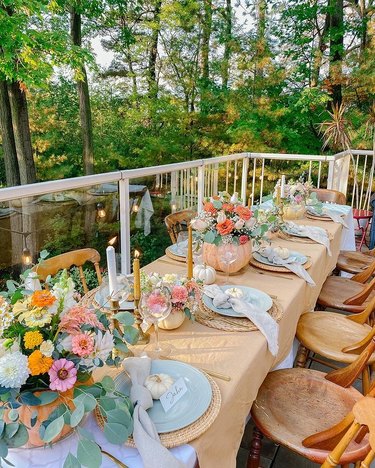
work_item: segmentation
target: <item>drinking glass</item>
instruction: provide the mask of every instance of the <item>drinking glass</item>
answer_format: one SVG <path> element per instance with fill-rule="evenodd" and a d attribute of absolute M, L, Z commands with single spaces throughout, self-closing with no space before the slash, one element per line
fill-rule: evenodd
<path fill-rule="evenodd" d="M 186 256 L 187 254 L 187 248 L 188 232 L 186 231 L 181 231 L 178 233 L 177 240 L 177 251 L 179 255 L 183 255 Z"/>
<path fill-rule="evenodd" d="M 199 265 L 203 263 L 203 242 L 200 238 L 194 237 L 193 238 L 193 255 L 194 265 Z"/>
<path fill-rule="evenodd" d="M 172 306 L 170 289 L 163 285 L 162 285 L 147 293 L 142 293 L 139 305 L 141 315 L 146 322 L 154 325 L 156 341 L 145 348 L 145 350 L 150 357 L 156 359 L 162 356 L 168 356 L 171 351 L 171 347 L 165 344 L 161 345 L 159 339 L 159 332 L 158 323 L 166 318 L 170 314 Z"/>
<path fill-rule="evenodd" d="M 229 284 L 229 273 L 230 265 L 235 262 L 237 258 L 238 252 L 237 246 L 233 244 L 223 244 L 219 246 L 218 251 L 219 259 L 222 264 L 224 262 L 226 275 L 225 284 Z"/>

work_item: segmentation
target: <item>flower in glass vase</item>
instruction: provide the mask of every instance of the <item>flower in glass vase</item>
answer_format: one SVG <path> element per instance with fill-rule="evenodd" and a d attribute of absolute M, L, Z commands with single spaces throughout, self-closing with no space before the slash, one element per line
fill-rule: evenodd
<path fill-rule="evenodd" d="M 2 417 L 1 458 L 6 460 L 9 448 L 41 446 L 55 442 L 76 429 L 87 413 L 98 407 L 106 421 L 105 432 L 110 442 L 120 444 L 125 442 L 132 430 L 132 406 L 129 399 L 116 391 L 113 380 L 107 377 L 95 384 L 91 376 L 94 370 L 107 364 L 119 364 L 120 358 L 113 359 L 113 350 L 117 348 L 123 350 L 126 345 L 124 335 L 129 341 L 136 342 L 137 332 L 132 326 L 132 315 L 122 312 L 115 317 L 123 325 L 123 337 L 117 329 L 112 331 L 112 325 L 105 313 L 79 305 L 75 300 L 75 285 L 65 270 L 57 278 L 52 278 L 48 289 L 29 290 L 28 271 L 21 277 L 21 282 L 7 281 L 8 290 L 0 293 L 0 413 Z M 87 448 L 90 444 L 89 456 L 92 460 L 92 466 L 100 466 L 101 452 L 99 446 L 77 431 L 80 436 L 79 445 Z M 111 415 L 113 411 L 121 412 L 121 435 L 112 436 Z M 77 457 L 69 453 L 70 460 L 76 466 L 87 463 L 87 458 L 82 458 L 82 450 L 77 450 Z"/>

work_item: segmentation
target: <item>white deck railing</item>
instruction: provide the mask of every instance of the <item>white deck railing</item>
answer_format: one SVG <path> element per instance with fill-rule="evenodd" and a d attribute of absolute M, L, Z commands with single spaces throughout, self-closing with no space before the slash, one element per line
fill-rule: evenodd
<path fill-rule="evenodd" d="M 119 218 L 120 222 L 121 252 L 130 252 L 130 210 L 129 183 L 134 179 L 155 176 L 155 189 L 167 189 L 171 195 L 171 211 L 192 207 L 201 207 L 203 198 L 219 191 L 239 192 L 246 204 L 250 196 L 251 203 L 261 202 L 264 194 L 270 193 L 272 187 L 282 172 L 288 174 L 288 169 L 285 165 L 295 162 L 301 162 L 307 177 L 312 178 L 318 188 L 322 187 L 341 191 L 346 194 L 354 207 L 368 209 L 372 190 L 374 166 L 375 160 L 373 152 L 368 150 L 350 150 L 334 155 L 315 155 L 256 153 L 243 153 L 179 163 L 120 171 L 0 189 L 0 202 L 10 202 L 20 199 L 114 182 L 118 182 L 119 192 Z M 130 255 L 122 255 L 122 271 L 127 274 L 130 270 Z M 280 163 L 285 166 L 280 170 Z"/>

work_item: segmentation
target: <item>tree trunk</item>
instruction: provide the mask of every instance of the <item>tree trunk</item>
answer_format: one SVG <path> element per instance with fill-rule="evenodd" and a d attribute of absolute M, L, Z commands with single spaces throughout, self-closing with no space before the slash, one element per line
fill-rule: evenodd
<path fill-rule="evenodd" d="M 323 56 L 325 48 L 326 48 L 327 34 L 329 30 L 330 22 L 330 16 L 327 11 L 325 18 L 323 29 L 319 32 L 318 30 L 319 38 L 317 47 L 314 53 L 313 65 L 312 68 L 310 84 L 311 87 L 317 87 L 319 82 L 320 71 L 322 64 Z"/>
<path fill-rule="evenodd" d="M 17 155 L 12 124 L 11 110 L 8 93 L 7 84 L 5 80 L 0 80 L 0 125 L 2 136 L 2 143 L 7 185 L 12 186 L 19 185 L 20 183 L 19 169 L 17 159 Z"/>
<path fill-rule="evenodd" d="M 21 184 L 28 184 L 36 182 L 36 173 L 32 149 L 28 112 L 27 101 L 25 93 L 21 88 L 20 82 L 16 81 L 14 82 L 8 83 L 8 92 L 11 112 L 14 138 L 17 156 L 20 180 Z"/>
<path fill-rule="evenodd" d="M 264 74 L 264 66 L 262 62 L 266 52 L 266 43 L 267 45 L 266 36 L 266 15 L 267 9 L 266 0 L 257 0 L 257 18 L 258 16 L 257 25 L 257 39 L 255 57 L 255 77 L 262 78 Z"/>
<path fill-rule="evenodd" d="M 222 64 L 222 87 L 226 90 L 228 86 L 229 74 L 229 66 L 231 53 L 232 41 L 232 11 L 231 0 L 226 0 L 225 17 L 225 46 L 223 59 Z"/>
<path fill-rule="evenodd" d="M 342 61 L 344 50 L 344 25 L 343 4 L 343 0 L 330 0 L 329 4 L 330 8 L 330 53 L 329 76 L 331 87 L 330 93 L 332 98 L 332 104 L 340 106 L 342 102 Z"/>
<path fill-rule="evenodd" d="M 84 65 L 82 65 L 79 71 L 81 78 L 77 82 L 77 88 L 79 100 L 80 118 L 83 149 L 83 163 L 84 173 L 87 175 L 94 173 L 94 160 L 93 137 L 92 120 L 89 91 L 86 70 Z M 73 44 L 81 48 L 82 42 L 81 19 L 81 15 L 72 7 L 70 15 L 71 36 Z"/>
<path fill-rule="evenodd" d="M 210 40 L 212 28 L 212 0 L 203 0 L 204 8 L 203 22 L 202 29 L 202 35 L 201 58 L 201 76 L 204 83 L 207 83 L 209 79 L 209 56 Z"/>
<path fill-rule="evenodd" d="M 158 91 L 158 87 L 156 75 L 156 67 L 158 51 L 158 47 L 160 27 L 160 15 L 162 3 L 162 0 L 156 0 L 153 19 L 153 27 L 151 36 L 151 40 L 149 56 L 148 71 L 148 95 L 150 99 L 157 98 Z"/>

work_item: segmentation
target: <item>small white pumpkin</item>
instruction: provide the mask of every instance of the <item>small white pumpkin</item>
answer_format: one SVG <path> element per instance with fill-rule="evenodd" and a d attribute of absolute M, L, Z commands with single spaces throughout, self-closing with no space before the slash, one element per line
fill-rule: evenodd
<path fill-rule="evenodd" d="M 196 280 L 198 280 L 202 281 L 206 285 L 212 284 L 215 282 L 216 278 L 216 272 L 214 268 L 205 264 L 201 264 L 203 265 L 196 265 L 193 270 L 193 275 Z"/>
<path fill-rule="evenodd" d="M 172 377 L 166 374 L 161 373 L 159 374 L 153 374 L 148 376 L 145 380 L 144 385 L 150 392 L 153 399 L 157 400 L 173 385 L 174 381 Z"/>
<path fill-rule="evenodd" d="M 282 259 L 287 259 L 289 257 L 290 253 L 288 248 L 279 247 L 275 247 L 274 250 L 275 253 Z"/>
<path fill-rule="evenodd" d="M 232 288 L 230 288 L 225 291 L 226 293 L 235 298 L 241 298 L 243 295 L 243 291 L 241 289 L 234 287 Z"/>

